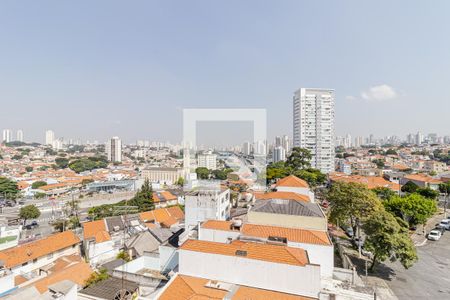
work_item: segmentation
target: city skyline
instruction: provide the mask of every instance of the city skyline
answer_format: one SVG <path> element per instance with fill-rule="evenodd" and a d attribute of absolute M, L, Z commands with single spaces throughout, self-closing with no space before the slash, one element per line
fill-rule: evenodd
<path fill-rule="evenodd" d="M 284 134 L 292 136 L 291 102 L 294 91 L 300 88 L 328 88 L 336 90 L 336 135 L 394 135 L 404 136 L 410 132 L 435 132 L 441 135 L 448 135 L 449 122 L 446 114 L 450 109 L 450 94 L 442 89 L 449 75 L 448 39 L 442 39 L 449 2 L 439 2 L 441 9 L 433 9 L 426 4 L 405 8 L 402 3 L 379 2 L 372 4 L 349 1 L 339 3 L 302 3 L 296 1 L 270 4 L 232 2 L 225 5 L 196 1 L 189 3 L 149 3 L 137 2 L 132 5 L 111 2 L 106 12 L 101 5 L 82 2 L 74 12 L 71 5 L 63 3 L 28 2 L 26 6 L 13 2 L 2 4 L 0 33 L 4 39 L 0 57 L 2 83 L 0 87 L 0 128 L 21 128 L 27 141 L 42 141 L 42 132 L 48 128 L 58 129 L 58 136 L 104 141 L 110 136 L 119 135 L 128 143 L 143 139 L 181 141 L 181 108 L 266 108 L 268 112 L 268 138 Z M 124 24 L 115 22 L 123 15 L 130 16 Z M 81 22 L 77 10 L 84 11 L 85 19 Z M 27 108 L 18 112 L 17 107 Z"/>

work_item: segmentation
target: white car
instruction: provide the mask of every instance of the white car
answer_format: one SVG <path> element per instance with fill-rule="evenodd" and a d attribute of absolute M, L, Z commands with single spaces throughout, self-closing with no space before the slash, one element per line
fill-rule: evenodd
<path fill-rule="evenodd" d="M 441 237 L 441 232 L 437 230 L 431 230 L 429 233 L 427 238 L 430 240 L 438 241 Z"/>
<path fill-rule="evenodd" d="M 446 230 L 450 230 L 450 219 L 444 219 L 440 221 L 439 226 L 446 229 Z"/>

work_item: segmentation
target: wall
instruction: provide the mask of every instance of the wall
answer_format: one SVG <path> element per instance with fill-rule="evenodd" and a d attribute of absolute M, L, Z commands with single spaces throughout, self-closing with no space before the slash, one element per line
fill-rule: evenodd
<path fill-rule="evenodd" d="M 247 215 L 248 221 L 250 223 L 265 225 L 269 225 L 285 227 L 298 228 L 313 230 L 327 231 L 327 219 L 324 217 L 311 217 L 291 215 L 274 214 L 268 213 L 257 212 L 250 210 Z"/>
<path fill-rule="evenodd" d="M 292 192 L 297 193 L 303 195 L 309 196 L 311 202 L 314 203 L 315 201 L 315 196 L 313 192 L 308 188 L 291 187 L 287 187 L 282 186 L 275 188 L 278 190 L 276 191 L 288 192 Z"/>
<path fill-rule="evenodd" d="M 330 246 L 292 242 L 288 241 L 287 245 L 291 247 L 300 248 L 306 250 L 311 264 L 320 264 L 321 277 L 332 277 L 334 268 L 334 248 L 331 244 Z"/>
<path fill-rule="evenodd" d="M 201 228 L 200 226 L 198 238 L 200 240 L 211 241 L 215 242 L 226 243 L 230 238 L 234 240 L 235 239 L 240 235 L 240 231 L 226 231 L 213 229 Z"/>
<path fill-rule="evenodd" d="M 15 285 L 14 280 L 15 274 L 12 273 L 7 270 L 4 270 L 0 271 L 0 294 L 11 290 L 14 289 Z"/>
<path fill-rule="evenodd" d="M 96 265 L 103 262 L 114 259 L 120 251 L 120 246 L 114 246 L 114 242 L 115 241 L 111 240 L 101 243 L 89 243 L 88 250 L 87 254 L 88 252 L 89 263 L 92 265 Z"/>
<path fill-rule="evenodd" d="M 264 261 L 232 256 L 218 255 L 206 253 L 183 250 L 179 249 L 180 258 L 179 271 L 180 274 L 200 277 L 259 288 L 313 297 L 318 297 L 320 289 L 320 266 L 312 265 L 298 266 L 268 262 Z"/>
<path fill-rule="evenodd" d="M 81 246 L 77 245 L 74 247 L 70 246 L 70 247 L 63 249 L 60 250 L 53 253 L 52 253 L 51 257 L 47 255 L 42 257 L 38 258 L 36 262 L 30 261 L 29 261 L 27 265 L 24 266 L 20 265 L 12 268 L 11 271 L 17 275 L 21 274 L 25 274 L 36 270 L 36 271 L 40 268 L 53 262 L 57 259 L 63 256 L 71 255 L 80 253 L 80 247 Z"/>
<path fill-rule="evenodd" d="M 203 193 L 201 192 L 197 195 L 185 195 L 185 225 L 186 229 L 190 229 L 198 225 L 198 223 L 209 219 L 218 220 L 227 220 L 230 216 L 230 195 L 229 190 L 220 193 L 214 191 Z"/>

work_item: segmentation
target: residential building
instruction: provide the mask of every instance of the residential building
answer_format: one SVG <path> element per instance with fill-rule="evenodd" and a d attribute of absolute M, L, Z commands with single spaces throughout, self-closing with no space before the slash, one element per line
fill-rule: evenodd
<path fill-rule="evenodd" d="M 202 153 L 200 153 L 198 154 L 197 159 L 197 166 L 206 168 L 210 170 L 216 170 L 217 168 L 217 155 L 212 153 L 212 151 L 206 151 Z"/>
<path fill-rule="evenodd" d="M 404 185 L 409 182 L 412 182 L 422 188 L 430 188 L 434 190 L 438 190 L 439 186 L 442 182 L 441 180 L 437 179 L 425 174 L 406 174 L 400 181 L 401 185 Z"/>
<path fill-rule="evenodd" d="M 218 220 L 227 220 L 230 216 L 231 205 L 230 200 L 230 189 L 214 189 L 208 190 L 199 190 L 190 192 L 185 195 L 185 226 L 186 230 L 196 227 L 199 223 L 209 219 Z"/>
<path fill-rule="evenodd" d="M 326 231 L 328 228 L 327 219 L 324 213 L 318 204 L 304 201 L 300 201 L 285 199 L 274 198 L 272 199 L 256 200 L 254 205 L 249 210 L 247 214 L 247 219 L 249 223 L 264 225 L 283 227 L 307 229 L 307 230 Z"/>
<path fill-rule="evenodd" d="M 286 151 L 282 146 L 278 146 L 273 149 L 273 155 L 272 159 L 274 163 L 281 161 L 285 161 L 286 159 Z"/>
<path fill-rule="evenodd" d="M 50 130 L 47 130 L 45 133 L 45 144 L 48 145 L 49 145 L 53 147 L 53 146 L 55 139 L 55 135 L 54 131 Z"/>
<path fill-rule="evenodd" d="M 40 268 L 53 262 L 63 256 L 80 254 L 80 239 L 71 231 L 66 231 L 61 233 L 55 234 L 42 239 L 15 247 L 0 251 L 0 259 L 4 264 L 4 268 L 9 270 L 18 275 L 22 275 L 30 273 L 36 273 Z"/>
<path fill-rule="evenodd" d="M 221 243 L 197 240 L 188 240 L 179 248 L 179 275 L 195 276 L 220 282 L 229 283 L 290 294 L 299 295 L 318 298 L 320 290 L 320 266 L 316 264 L 311 264 L 307 253 L 304 249 L 285 246 L 249 242 L 235 241 L 228 243 Z"/>
<path fill-rule="evenodd" d="M 329 175 L 329 179 L 331 183 L 336 182 L 349 182 L 360 183 L 366 185 L 370 189 L 379 188 L 383 187 L 388 188 L 398 193 L 400 189 L 400 185 L 394 181 L 393 182 L 389 181 L 382 177 L 378 176 L 371 176 L 353 175 L 349 175 L 342 173 L 333 173 Z"/>
<path fill-rule="evenodd" d="M 294 93 L 293 102 L 293 119 L 294 147 L 298 147 L 305 148 L 311 151 L 312 156 L 311 163 L 312 167 L 320 170 L 325 173 L 334 172 L 334 159 L 335 155 L 334 144 L 335 140 L 334 135 L 334 90 L 326 89 L 319 89 L 301 88 Z"/>
<path fill-rule="evenodd" d="M 309 197 L 310 201 L 313 202 L 315 201 L 315 197 L 307 182 L 304 180 L 297 177 L 293 175 L 291 175 L 277 181 L 275 185 L 275 187 L 276 191 L 285 192 L 292 192 Z"/>
<path fill-rule="evenodd" d="M 3 135 L 2 142 L 7 143 L 11 142 L 12 140 L 12 133 L 11 129 L 4 129 L 3 131 Z"/>
<path fill-rule="evenodd" d="M 16 141 L 21 142 L 25 141 L 24 140 L 24 137 L 23 130 L 19 129 L 18 131 L 17 129 L 16 136 Z"/>
<path fill-rule="evenodd" d="M 252 148 L 251 143 L 247 142 L 244 142 L 243 144 L 242 153 L 247 156 L 249 156 L 252 152 Z"/>
<path fill-rule="evenodd" d="M 184 172 L 182 168 L 177 168 L 157 167 L 149 167 L 141 171 L 141 176 L 143 179 L 147 179 L 152 183 L 161 183 L 170 185 L 176 183 L 179 178 L 184 178 Z"/>
<path fill-rule="evenodd" d="M 107 159 L 112 162 L 121 162 L 122 160 L 122 143 L 119 137 L 112 137 L 106 144 L 106 149 Z"/>

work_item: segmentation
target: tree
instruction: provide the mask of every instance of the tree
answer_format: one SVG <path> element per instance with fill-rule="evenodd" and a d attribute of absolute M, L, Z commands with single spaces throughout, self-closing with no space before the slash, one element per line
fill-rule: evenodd
<path fill-rule="evenodd" d="M 28 166 L 25 168 L 26 172 L 32 172 L 33 171 L 33 167 L 29 166 Z"/>
<path fill-rule="evenodd" d="M 311 164 L 311 160 L 312 156 L 310 151 L 306 149 L 298 147 L 293 147 L 289 156 L 286 161 L 286 166 L 292 168 L 293 170 L 297 170 L 301 169 L 310 168 Z"/>
<path fill-rule="evenodd" d="M 321 170 L 310 168 L 306 168 L 308 169 L 299 170 L 295 172 L 294 171 L 294 175 L 308 182 L 309 186 L 311 187 L 315 187 L 321 185 L 323 185 L 327 180 L 327 176 L 320 171 Z"/>
<path fill-rule="evenodd" d="M 36 181 L 32 183 L 32 189 L 38 189 L 43 186 L 45 186 L 48 184 L 44 181 Z"/>
<path fill-rule="evenodd" d="M 397 152 L 393 149 L 392 148 L 388 149 L 385 153 L 385 155 L 397 155 Z"/>
<path fill-rule="evenodd" d="M 41 213 L 39 209 L 34 205 L 29 205 L 22 207 L 19 212 L 19 216 L 23 221 L 24 226 L 26 224 L 26 220 L 31 219 L 35 219 L 39 217 Z"/>
<path fill-rule="evenodd" d="M 123 250 L 121 251 L 117 254 L 116 259 L 121 259 L 125 261 L 126 262 L 132 261 L 131 260 L 131 259 L 128 252 Z"/>
<path fill-rule="evenodd" d="M 83 185 L 81 186 L 86 186 L 87 184 L 92 183 L 95 181 L 92 179 L 86 178 L 88 179 L 83 179 L 81 183 Z"/>
<path fill-rule="evenodd" d="M 342 223 L 346 224 L 350 223 L 354 233 L 356 233 L 360 222 L 380 207 L 381 205 L 380 199 L 364 185 L 359 183 L 335 182 L 326 194 L 327 199 L 330 204 L 330 219 L 336 224 Z"/>
<path fill-rule="evenodd" d="M 80 227 L 81 224 L 80 223 L 78 217 L 75 216 L 68 219 L 59 219 L 52 223 L 54 230 L 61 232 L 68 230 L 74 229 Z"/>
<path fill-rule="evenodd" d="M 439 195 L 439 192 L 428 187 L 426 188 L 420 188 L 415 192 L 421 195 L 426 198 L 436 200 Z"/>
<path fill-rule="evenodd" d="M 377 168 L 382 169 L 384 168 L 385 164 L 384 160 L 382 159 L 375 159 L 371 161 L 373 162 L 372 163 L 376 164 L 377 166 Z"/>
<path fill-rule="evenodd" d="M 407 230 L 400 226 L 394 217 L 383 209 L 380 210 L 372 214 L 367 218 L 362 227 L 367 236 L 365 242 L 364 247 L 373 254 L 372 263 L 370 267 L 371 272 L 373 270 L 377 262 L 382 262 L 389 258 L 393 260 L 400 260 L 401 264 L 406 268 L 411 267 L 414 262 L 417 261 L 417 255 L 413 244 L 408 234 Z"/>
<path fill-rule="evenodd" d="M 378 187 L 371 190 L 371 191 L 375 193 L 380 199 L 385 200 L 389 199 L 397 194 L 391 189 L 386 187 Z"/>
<path fill-rule="evenodd" d="M 69 160 L 67 158 L 63 157 L 57 157 L 55 160 L 55 164 L 56 164 L 58 168 L 62 169 L 67 168 L 69 164 Z"/>
<path fill-rule="evenodd" d="M 13 158 L 11 159 L 16 160 L 20 160 L 24 157 L 21 155 L 17 154 L 11 157 Z"/>
<path fill-rule="evenodd" d="M 5 177 L 0 177 L 0 196 L 4 197 L 5 198 L 14 199 L 16 198 L 20 191 L 19 190 L 16 182 L 9 179 Z"/>
<path fill-rule="evenodd" d="M 145 180 L 141 188 L 137 192 L 133 198 L 128 201 L 128 205 L 133 206 L 137 206 L 139 211 L 146 211 L 153 210 L 154 208 L 153 197 L 153 193 L 151 185 L 148 179 L 145 179 Z"/>
<path fill-rule="evenodd" d="M 439 186 L 439 191 L 444 194 L 449 195 L 450 193 L 450 181 L 444 183 L 441 183 Z"/>
<path fill-rule="evenodd" d="M 197 177 L 200 179 L 208 179 L 209 177 L 209 173 L 210 173 L 208 169 L 205 167 L 200 167 L 196 168 Z"/>
<path fill-rule="evenodd" d="M 408 181 L 406 184 L 401 187 L 401 191 L 407 193 L 415 193 L 419 188 L 419 186 L 413 182 L 412 181 Z"/>
<path fill-rule="evenodd" d="M 38 192 L 34 194 L 34 199 L 41 199 L 45 198 L 46 194 L 41 192 Z"/>
<path fill-rule="evenodd" d="M 183 187 L 185 182 L 184 178 L 183 177 L 179 177 L 176 183 L 176 185 L 181 186 L 179 187 Z"/>
<path fill-rule="evenodd" d="M 436 201 L 424 197 L 418 194 L 410 194 L 404 197 L 396 195 L 384 201 L 383 203 L 386 210 L 395 216 L 400 218 L 408 223 L 410 227 L 420 224 L 425 224 L 428 219 L 437 211 Z"/>
<path fill-rule="evenodd" d="M 277 179 L 283 178 L 289 175 L 291 172 L 290 168 L 286 167 L 285 162 L 281 161 L 278 162 L 269 164 L 266 169 L 266 177 L 267 183 L 271 183 Z"/>

